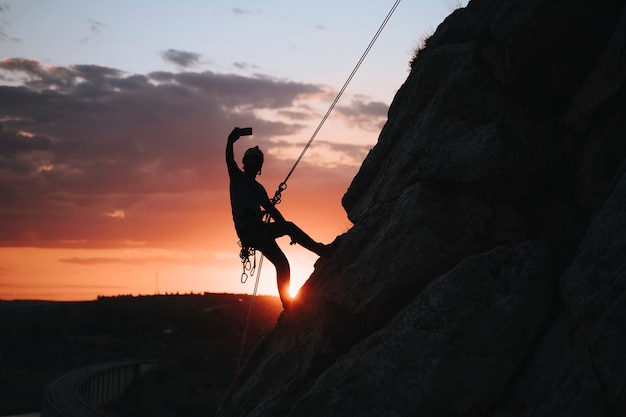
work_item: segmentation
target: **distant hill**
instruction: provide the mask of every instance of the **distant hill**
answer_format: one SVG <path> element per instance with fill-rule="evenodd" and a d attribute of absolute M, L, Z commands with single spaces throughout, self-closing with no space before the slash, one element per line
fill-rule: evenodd
<path fill-rule="evenodd" d="M 160 415 L 165 416 L 169 406 L 173 415 L 212 415 L 233 378 L 250 303 L 251 295 L 221 294 L 173 295 L 101 297 L 96 301 L 80 302 L 16 301 L 0 301 L 0 415 L 17 414 L 39 410 L 42 391 L 45 385 L 55 378 L 73 369 L 111 360 L 159 357 L 174 359 L 171 363 L 145 376 L 145 386 L 140 385 L 130 398 L 124 398 L 116 410 L 120 415 L 150 415 L 150 406 L 160 407 Z M 275 323 L 282 309 L 280 301 L 275 297 L 257 296 L 247 339 L 245 355 Z M 151 393 L 159 392 L 157 397 L 151 396 L 151 405 L 144 404 L 139 393 L 150 385 Z M 177 389 L 171 389 L 174 381 Z"/>

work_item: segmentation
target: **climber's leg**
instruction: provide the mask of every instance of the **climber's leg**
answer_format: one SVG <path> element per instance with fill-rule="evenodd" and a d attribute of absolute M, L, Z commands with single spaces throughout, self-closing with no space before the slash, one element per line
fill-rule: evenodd
<path fill-rule="evenodd" d="M 319 256 L 325 256 L 327 251 L 327 246 L 314 240 L 295 224 L 291 222 L 282 222 L 280 223 L 277 222 L 268 224 L 272 229 L 273 237 L 278 237 L 286 235 L 289 235 L 294 243 L 298 243 L 305 248 L 315 253 Z"/>

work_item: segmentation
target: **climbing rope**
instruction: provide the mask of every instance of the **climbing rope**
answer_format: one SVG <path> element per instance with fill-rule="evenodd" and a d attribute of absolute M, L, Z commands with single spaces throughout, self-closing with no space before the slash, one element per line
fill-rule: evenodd
<path fill-rule="evenodd" d="M 401 0 L 396 0 L 394 4 L 375 34 L 355 66 L 341 89 L 330 106 L 328 110 L 322 119 L 289 172 L 283 182 L 280 183 L 276 192 L 272 200 L 276 204 L 280 203 L 282 191 L 286 189 L 288 180 L 300 162 L 333 110 L 351 81 L 355 75 L 389 20 L 398 6 Z"/>
<path fill-rule="evenodd" d="M 287 182 L 330 115 L 346 89 L 353 78 L 398 6 L 401 0 L 396 0 L 394 4 L 375 34 L 332 103 L 299 156 L 285 178 L 279 185 L 271 201 L 274 206 L 281 202 L 282 192 L 287 189 Z M 237 365 L 235 372 L 235 377 L 238 375 L 242 359 L 248 331 L 250 323 L 260 277 L 263 258 L 263 254 L 261 254 L 257 272 L 257 276 L 242 340 Z M 254 249 L 243 246 L 240 255 L 244 268 L 241 278 L 242 283 L 246 282 L 249 276 L 253 276 L 256 268 L 256 254 Z M 254 264 L 250 266 L 249 256 L 254 256 Z M 269 215 L 267 215 L 265 221 L 269 223 Z"/>
<path fill-rule="evenodd" d="M 246 323 L 244 329 L 237 362 L 234 376 L 236 377 L 239 372 L 243 356 L 248 332 L 250 325 L 253 310 L 256 298 L 260 277 L 260 272 L 262 264 L 263 259 L 262 255 L 259 262 L 259 269 L 255 283 L 254 290 L 252 295 L 247 317 Z M 256 262 L 256 256 L 255 258 L 255 264 Z"/>
<path fill-rule="evenodd" d="M 248 332 L 252 316 L 253 309 L 255 304 L 258 287 L 260 280 L 261 271 L 263 260 L 263 255 L 261 254 L 258 266 L 258 269 L 250 305 L 240 347 L 237 363 L 234 375 L 235 377 L 238 375 L 243 357 Z M 241 277 L 241 282 L 245 283 L 249 276 L 253 276 L 257 265 L 256 260 L 256 250 L 240 242 L 241 249 L 240 256 L 243 266 L 243 271 Z M 269 224 L 270 218 L 269 213 L 264 214 L 264 222 Z M 251 255 L 254 260 L 252 264 L 249 259 Z"/>

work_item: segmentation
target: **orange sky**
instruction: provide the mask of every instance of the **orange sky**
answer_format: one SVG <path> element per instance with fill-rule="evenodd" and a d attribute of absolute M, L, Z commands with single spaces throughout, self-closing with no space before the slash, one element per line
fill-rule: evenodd
<path fill-rule="evenodd" d="M 247 145 L 259 145 L 267 157 L 261 181 L 272 195 L 317 126 L 364 49 L 394 3 L 357 1 L 298 3 L 283 1 L 245 7 L 222 1 L 186 1 L 186 8 L 158 2 L 130 2 L 123 13 L 107 2 L 71 1 L 36 5 L 17 0 L 5 0 L 0 7 L 0 153 L 0 299 L 86 300 L 102 295 L 204 292 L 252 292 L 254 282 L 239 283 L 241 268 L 230 211 L 224 153 L 225 139 L 234 126 L 253 126 L 254 136 L 236 143 L 238 160 Z M 327 243 L 351 227 L 339 202 L 384 125 L 391 100 L 406 77 L 414 53 L 447 15 L 466 1 L 402 2 L 292 177 L 279 210 L 316 239 Z M 293 281 L 299 286 L 311 273 L 315 256 L 283 239 L 278 240 L 292 263 Z M 274 268 L 266 262 L 259 292 L 277 295 Z"/>
<path fill-rule="evenodd" d="M 5 157 L 0 185 L 9 197 L 2 205 L 3 229 L 0 236 L 0 299 L 90 300 L 102 295 L 207 292 L 251 293 L 254 287 L 254 277 L 245 284 L 240 283 L 241 265 L 229 206 L 228 178 L 224 161 L 225 140 L 233 124 L 254 126 L 255 135 L 234 144 L 237 162 L 247 147 L 259 144 L 266 154 L 266 162 L 260 180 L 271 196 L 291 167 L 313 128 L 299 122 L 292 126 L 272 121 L 269 110 L 262 118 L 255 111 L 240 116 L 240 122 L 219 121 L 219 128 L 212 128 L 211 119 L 194 121 L 195 127 L 174 118 L 155 122 L 144 119 L 145 127 L 121 114 L 107 115 L 89 115 L 89 123 L 76 123 L 76 118 L 63 115 L 51 128 L 36 122 L 20 128 L 22 121 L 5 119 L 3 131 Z M 328 243 L 351 226 L 341 205 L 341 199 L 362 160 L 375 141 L 376 133 L 371 127 L 363 129 L 354 121 L 339 115 L 336 119 L 328 122 L 290 179 L 279 209 L 287 219 L 295 222 L 316 240 Z M 312 272 L 316 256 L 298 246 L 290 246 L 288 236 L 278 240 L 291 262 L 293 285 L 298 288 Z M 263 265 L 259 293 L 277 295 L 274 266 L 266 261 Z M 99 118 L 102 129 L 123 136 L 111 138 L 100 132 L 91 137 L 93 118 Z M 384 119 L 380 113 L 367 120 L 379 129 Z M 129 136 L 118 124 L 127 124 L 137 136 Z M 24 166 L 13 170 L 8 162 Z M 320 111 L 306 108 L 315 116 Z M 318 107 L 325 104 L 316 97 Z M 84 135 L 89 139 L 73 140 Z"/>
<path fill-rule="evenodd" d="M 224 151 L 226 138 L 234 126 L 252 126 L 255 134 L 236 143 L 235 151 L 238 162 L 247 147 L 257 145 L 266 153 L 263 174 L 258 178 L 271 196 L 289 171 L 338 91 L 324 85 L 279 79 L 263 75 L 242 75 L 181 68 L 178 72 L 158 71 L 147 74 L 131 74 L 112 68 L 93 65 L 50 66 L 33 59 L 6 58 L 0 62 L 0 122 L 0 299 L 90 300 L 102 295 L 207 292 L 251 293 L 255 285 L 252 278 L 244 285 L 239 281 L 242 270 L 230 211 Z M 346 94 L 291 177 L 278 210 L 318 241 L 329 243 L 351 227 L 340 201 L 387 118 L 388 103 L 367 96 Z M 316 257 L 283 237 L 279 241 L 292 265 L 292 282 L 297 288 L 310 276 Z M 259 293 L 277 295 L 274 266 L 265 261 Z"/>

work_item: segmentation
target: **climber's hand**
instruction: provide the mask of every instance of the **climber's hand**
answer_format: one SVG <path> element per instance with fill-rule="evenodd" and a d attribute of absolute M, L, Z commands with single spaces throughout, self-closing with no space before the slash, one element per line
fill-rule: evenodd
<path fill-rule="evenodd" d="M 228 137 L 228 141 L 232 143 L 236 142 L 241 136 L 240 133 L 240 129 L 237 127 L 235 127 Z"/>

